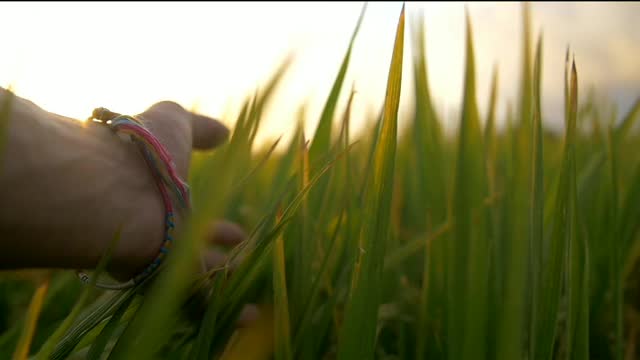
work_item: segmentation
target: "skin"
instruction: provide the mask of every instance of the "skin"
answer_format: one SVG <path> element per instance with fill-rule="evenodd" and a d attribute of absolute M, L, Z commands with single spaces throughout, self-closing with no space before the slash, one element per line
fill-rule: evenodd
<path fill-rule="evenodd" d="M 135 145 L 118 137 L 107 127 L 96 123 L 79 121 L 46 111 L 29 101 L 0 88 L 0 104 L 4 104 L 6 97 L 13 96 L 4 150 L 0 154 L 0 268 L 8 270 L 43 268 L 66 269 L 94 269 L 118 229 L 122 225 L 122 235 L 107 270 L 116 279 L 125 280 L 140 272 L 156 257 L 162 243 L 164 228 L 164 210 L 162 200 L 150 171 Z M 230 131 L 218 120 L 190 112 L 174 102 L 164 101 L 153 105 L 139 116 L 152 134 L 164 145 L 171 156 L 182 179 L 187 179 L 192 151 L 210 149 L 225 143 Z M 245 239 L 245 232 L 233 223 L 223 220 L 213 220 L 207 239 L 209 243 L 233 247 Z M 203 255 L 208 268 L 220 267 L 225 260 L 224 254 L 215 250 L 207 250 Z M 256 310 L 248 307 L 243 317 L 248 321 Z M 179 233 L 181 219 L 177 218 L 175 232 Z"/>

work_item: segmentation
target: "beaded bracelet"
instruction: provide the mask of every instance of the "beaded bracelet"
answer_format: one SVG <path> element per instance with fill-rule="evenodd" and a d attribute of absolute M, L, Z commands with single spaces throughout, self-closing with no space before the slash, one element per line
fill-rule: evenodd
<path fill-rule="evenodd" d="M 165 211 L 165 234 L 163 243 L 157 256 L 143 271 L 128 281 L 123 283 L 108 284 L 104 283 L 96 283 L 96 287 L 113 290 L 120 290 L 130 288 L 140 283 L 155 271 L 160 265 L 173 244 L 174 216 L 174 210 L 169 193 L 169 188 L 177 200 L 181 210 L 185 211 L 190 208 L 190 197 L 188 185 L 178 176 L 172 159 L 170 155 L 156 137 L 147 130 L 141 121 L 134 117 L 111 112 L 104 108 L 96 108 L 88 121 L 97 121 L 108 126 L 115 133 L 129 135 L 131 140 L 137 145 L 151 171 L 155 179 L 164 203 Z M 78 276 L 83 283 L 90 283 L 90 277 L 85 273 L 78 270 Z"/>

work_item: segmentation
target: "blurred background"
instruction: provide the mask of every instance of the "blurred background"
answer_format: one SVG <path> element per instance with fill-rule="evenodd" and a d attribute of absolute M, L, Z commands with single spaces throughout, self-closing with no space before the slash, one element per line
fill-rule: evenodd
<path fill-rule="evenodd" d="M 0 32 L 2 39 L 0 62 L 0 86 L 12 85 L 16 93 L 31 100 L 47 110 L 84 120 L 95 107 L 104 106 L 121 113 L 137 113 L 159 100 L 173 100 L 232 125 L 241 103 L 268 78 L 290 52 L 295 58 L 256 139 L 258 143 L 283 135 L 283 141 L 291 135 L 303 104 L 308 136 L 312 135 L 357 21 L 364 2 L 263 3 L 251 2 L 218 2 L 20 3 L 3 2 L 0 6 Z M 532 3 L 533 41 L 541 30 L 544 36 L 542 99 L 544 122 L 554 128 L 562 129 L 563 66 L 566 48 L 570 46 L 578 68 L 581 99 L 588 96 L 592 84 L 599 89 L 598 98 L 617 104 L 619 115 L 627 111 L 640 90 L 640 27 L 640 3 L 572 3 Z M 456 113 L 462 98 L 465 6 L 469 11 L 473 25 L 477 70 L 479 111 L 485 112 L 493 65 L 499 68 L 498 126 L 503 125 L 507 103 L 517 100 L 522 28 L 521 3 L 407 3 L 407 25 L 410 30 L 418 12 L 424 13 L 429 81 L 435 104 L 449 130 L 457 125 Z M 351 87 L 357 90 L 352 115 L 355 136 L 382 106 L 396 23 L 402 2 L 375 2 L 368 5 L 363 24 L 356 40 L 340 104 L 345 105 Z M 401 127 L 412 99 L 411 56 L 410 40 L 405 39 L 405 65 L 400 116 Z"/>

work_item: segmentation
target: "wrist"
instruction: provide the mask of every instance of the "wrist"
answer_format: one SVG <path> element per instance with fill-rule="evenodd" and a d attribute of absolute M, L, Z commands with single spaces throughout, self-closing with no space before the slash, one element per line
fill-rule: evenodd
<path fill-rule="evenodd" d="M 165 205 L 159 189 L 153 177 L 152 172 L 145 161 L 138 147 L 130 141 L 123 140 L 109 130 L 108 135 L 116 139 L 120 148 L 112 154 L 114 163 L 122 164 L 117 169 L 117 176 L 122 184 L 113 189 L 119 194 L 110 196 L 111 208 L 116 208 L 121 204 L 130 204 L 120 216 L 115 215 L 110 217 L 112 222 L 111 227 L 116 229 L 122 226 L 121 237 L 112 255 L 107 271 L 115 278 L 120 281 L 128 280 L 142 272 L 159 254 L 165 235 Z M 105 244 L 102 248 L 106 250 L 109 244 Z M 93 126 L 102 126 L 97 123 Z"/>
<path fill-rule="evenodd" d="M 7 142 L 1 152 L 0 189 L 0 237 L 11 241 L 0 241 L 0 268 L 42 268 L 93 269 L 105 253 L 118 229 L 122 230 L 120 238 L 106 270 L 118 280 L 126 280 L 138 274 L 156 259 L 165 239 L 165 209 L 163 199 L 152 172 L 139 149 L 135 144 L 118 136 L 108 127 L 95 123 L 84 123 L 45 111 L 30 102 L 15 96 L 9 120 Z M 166 134 L 160 139 L 170 143 L 173 154 L 181 154 L 181 149 L 191 145 L 187 142 L 181 143 Z M 187 159 L 176 159 L 184 176 L 188 163 Z M 5 94 L 0 90 L 0 101 Z"/>
<path fill-rule="evenodd" d="M 141 203 L 143 209 L 141 227 L 133 227 L 142 230 L 137 241 L 127 242 L 133 246 L 121 247 L 117 255 L 124 261 L 120 264 L 116 264 L 118 271 L 123 273 L 115 275 L 120 279 L 126 276 L 135 283 L 154 272 L 170 249 L 176 232 L 175 228 L 178 216 L 184 209 L 189 207 L 189 198 L 188 187 L 176 171 L 175 164 L 171 155 L 155 135 L 148 130 L 142 121 L 136 118 L 125 116 L 121 116 L 102 108 L 95 110 L 94 115 L 101 121 L 111 120 L 109 127 L 117 134 L 129 134 L 139 153 L 138 158 L 144 158 L 144 163 L 147 167 L 146 172 L 153 175 L 155 194 L 147 197 Z M 158 221 L 157 208 L 162 209 L 162 228 L 157 227 Z M 162 229 L 162 236 L 155 236 L 158 229 Z M 141 193 L 149 195 L 148 190 Z M 177 196 L 175 205 L 173 196 Z M 144 263 L 144 268 L 137 266 Z M 152 236 L 149 240 L 146 235 Z M 133 236 L 137 235 L 134 230 Z"/>

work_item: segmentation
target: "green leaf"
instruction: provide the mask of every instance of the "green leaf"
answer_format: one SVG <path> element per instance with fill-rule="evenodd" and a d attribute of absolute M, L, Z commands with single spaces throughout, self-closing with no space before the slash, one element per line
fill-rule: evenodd
<path fill-rule="evenodd" d="M 578 226 L 579 222 L 579 210 L 577 206 L 576 154 L 575 152 L 578 92 L 576 67 L 574 61 L 571 72 L 570 113 L 569 131 L 572 135 L 568 148 L 569 184 L 567 196 L 567 212 L 568 220 L 566 224 L 569 260 L 567 264 L 568 270 L 568 299 L 569 307 L 567 323 L 567 358 L 585 359 L 589 357 L 589 323 L 588 302 L 589 298 L 588 285 L 588 250 L 585 236 L 579 232 Z"/>
<path fill-rule="evenodd" d="M 487 349 L 487 326 L 489 251 L 485 220 L 484 200 L 486 192 L 482 134 L 476 100 L 475 65 L 471 23 L 467 10 L 466 17 L 466 58 L 463 105 L 463 111 L 459 129 L 453 210 L 455 221 L 453 236 L 447 247 L 447 295 L 449 300 L 447 316 L 448 356 L 457 359 L 485 359 Z"/>
<path fill-rule="evenodd" d="M 26 360 L 30 354 L 31 346 L 44 300 L 49 288 L 50 282 L 50 273 L 39 283 L 31 299 L 27 313 L 26 320 L 13 356 L 13 360 Z"/>
<path fill-rule="evenodd" d="M 366 11 L 367 2 L 363 6 L 343 60 L 336 78 L 334 81 L 331 91 L 326 101 L 311 144 L 309 150 L 309 156 L 312 162 L 323 156 L 323 154 L 329 150 L 331 139 L 333 118 L 335 113 L 337 103 L 349 64 L 353 46 L 358 33 Z"/>
<path fill-rule="evenodd" d="M 4 152 L 7 141 L 8 135 L 9 121 L 10 121 L 13 105 L 15 99 L 15 95 L 12 90 L 10 85 L 7 90 L 2 92 L 2 106 L 0 109 L 0 159 L 4 159 Z M 0 161 L 0 169 L 4 168 L 3 161 Z"/>
<path fill-rule="evenodd" d="M 539 297 L 541 285 L 541 276 L 543 269 L 543 241 L 544 229 L 543 225 L 544 213 L 544 170 L 542 126 L 540 84 L 541 84 L 543 39 L 541 34 L 537 44 L 534 68 L 534 86 L 533 121 L 532 144 L 533 148 L 531 206 L 530 250 L 531 254 L 531 296 L 532 301 L 529 322 L 530 327 L 529 342 L 529 354 L 530 358 L 534 358 L 535 351 L 533 351 L 538 345 L 537 336 L 535 326 L 538 315 L 540 303 Z"/>
<path fill-rule="evenodd" d="M 282 234 L 275 239 L 275 248 L 273 254 L 273 282 L 274 304 L 274 320 L 275 360 L 287 360 L 292 359 L 291 334 L 290 327 L 289 306 L 287 294 L 287 288 L 285 262 L 284 241 Z M 281 220 L 279 217 L 278 222 Z"/>
<path fill-rule="evenodd" d="M 124 303 L 134 296 L 139 288 L 132 288 L 123 292 L 113 291 L 106 292 L 96 301 L 79 315 L 75 325 L 71 327 L 57 344 L 55 349 L 50 358 L 56 360 L 66 359 L 73 350 L 88 333 L 110 316 Z"/>
<path fill-rule="evenodd" d="M 401 89 L 403 51 L 404 47 L 404 4 L 398 23 L 392 58 L 389 72 L 382 125 L 376 145 L 370 187 L 367 193 L 367 206 L 364 210 L 363 224 L 359 241 L 360 248 L 355 269 L 352 276 L 351 294 L 348 301 L 338 347 L 338 359 L 368 359 L 373 358 L 376 339 L 376 331 L 378 307 L 380 303 L 381 290 L 380 286 L 384 262 L 385 244 L 389 236 L 389 221 L 394 180 L 397 134 L 397 120 Z"/>
<path fill-rule="evenodd" d="M 120 324 L 121 320 L 130 308 L 131 303 L 134 301 L 135 297 L 129 297 L 117 309 L 93 342 L 87 354 L 87 360 L 99 360 L 103 354 L 108 343 L 117 328 Z"/>
<path fill-rule="evenodd" d="M 47 340 L 43 345 L 35 358 L 38 359 L 48 359 L 52 354 L 57 343 L 71 327 L 82 311 L 85 307 L 89 300 L 97 290 L 96 285 L 98 277 L 102 274 L 111 258 L 111 256 L 121 237 L 122 227 L 119 227 L 115 234 L 106 251 L 99 262 L 88 286 L 84 289 L 72 311 L 56 330 Z"/>

